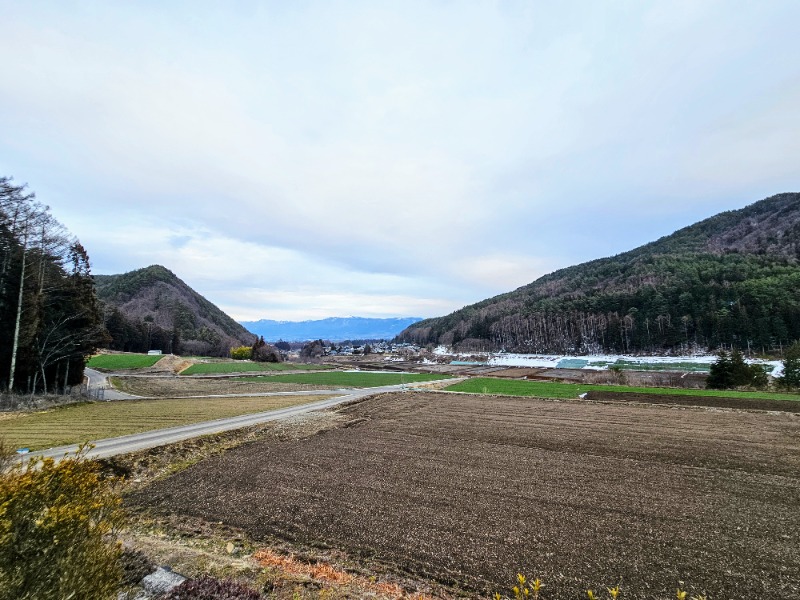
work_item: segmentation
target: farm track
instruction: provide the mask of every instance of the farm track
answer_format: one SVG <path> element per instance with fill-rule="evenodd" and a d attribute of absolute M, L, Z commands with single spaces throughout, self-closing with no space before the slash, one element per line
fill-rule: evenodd
<path fill-rule="evenodd" d="M 796 599 L 800 594 L 800 419 L 795 414 L 481 396 L 415 392 L 378 396 L 342 410 L 349 419 L 344 425 L 300 441 L 264 440 L 242 446 L 133 493 L 127 501 L 161 515 L 178 514 L 241 528 L 256 540 L 277 537 L 302 546 L 339 548 L 360 559 L 383 564 L 386 569 L 466 588 L 482 594 L 507 589 L 519 570 L 543 579 L 548 600 L 585 597 L 585 588 L 621 584 L 625 599 L 673 598 L 677 586 L 718 598 Z"/>

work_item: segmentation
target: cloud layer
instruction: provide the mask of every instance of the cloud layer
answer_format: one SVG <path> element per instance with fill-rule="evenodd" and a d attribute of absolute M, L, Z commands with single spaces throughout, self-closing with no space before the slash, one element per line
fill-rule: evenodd
<path fill-rule="evenodd" d="M 630 249 L 718 211 L 737 208 L 773 193 L 798 189 L 800 154 L 800 73 L 794 31 L 800 12 L 798 3 L 686 2 L 659 3 L 431 2 L 239 2 L 224 8 L 212 3 L 152 4 L 32 2 L 4 8 L 0 35 L 0 172 L 27 182 L 89 249 L 97 273 L 121 272 L 154 263 L 162 263 L 238 319 L 301 319 L 331 316 L 434 316 L 526 283 L 561 266 Z"/>

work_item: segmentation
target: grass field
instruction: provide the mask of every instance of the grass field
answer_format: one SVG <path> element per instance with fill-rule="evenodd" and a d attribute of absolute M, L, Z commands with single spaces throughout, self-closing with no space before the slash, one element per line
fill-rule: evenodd
<path fill-rule="evenodd" d="M 320 370 L 331 369 L 329 365 L 291 363 L 287 362 L 279 363 L 265 363 L 242 361 L 238 362 L 214 362 L 194 364 L 180 373 L 182 375 L 214 374 L 240 373 L 244 372 L 267 371 L 306 370 Z"/>
<path fill-rule="evenodd" d="M 654 371 L 673 371 L 699 373 L 708 373 L 710 369 L 710 363 L 682 362 L 665 362 L 651 363 L 640 361 L 619 359 L 612 365 L 623 370 Z"/>
<path fill-rule="evenodd" d="M 538 397 L 545 398 L 576 398 L 580 394 L 592 391 L 605 391 L 684 396 L 696 396 L 800 401 L 800 395 L 770 392 L 749 392 L 718 390 L 639 387 L 614 385 L 571 384 L 533 381 L 505 380 L 492 378 L 472 378 L 445 388 L 452 391 Z"/>
<path fill-rule="evenodd" d="M 269 378 L 263 377 L 241 378 L 246 381 L 259 382 L 266 381 L 278 383 L 291 383 L 350 388 L 366 388 L 407 383 L 424 382 L 451 378 L 447 375 L 436 374 L 396 373 L 356 372 L 332 371 L 327 373 L 301 373 L 269 376 Z"/>
<path fill-rule="evenodd" d="M 87 367 L 111 370 L 145 368 L 152 366 L 164 357 L 160 355 L 132 354 L 101 354 L 93 357 L 87 362 Z"/>
<path fill-rule="evenodd" d="M 189 399 L 171 399 L 83 403 L 41 412 L 8 415 L 0 420 L 0 438 L 13 448 L 26 447 L 34 450 L 118 436 L 265 411 L 303 404 L 329 396 L 278 396 Z"/>

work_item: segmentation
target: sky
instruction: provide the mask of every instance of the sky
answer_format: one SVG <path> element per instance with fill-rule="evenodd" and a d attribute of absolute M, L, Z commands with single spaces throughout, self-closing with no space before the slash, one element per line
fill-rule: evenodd
<path fill-rule="evenodd" d="M 306 320 L 333 316 L 432 317 L 522 286 L 555 269 L 629 250 L 702 219 L 785 191 L 800 191 L 800 58 L 796 35 L 800 2 L 719 0 L 447 1 L 323 1 L 139 2 L 0 1 L 0 174 L 25 184 L 87 248 L 96 274 L 113 274 L 161 263 L 237 320 Z"/>

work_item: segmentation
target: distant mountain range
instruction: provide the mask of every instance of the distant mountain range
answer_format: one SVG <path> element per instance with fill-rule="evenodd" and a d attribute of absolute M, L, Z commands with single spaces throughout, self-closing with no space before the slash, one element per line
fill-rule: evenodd
<path fill-rule="evenodd" d="M 310 320 L 297 322 L 287 321 L 262 320 L 256 321 L 240 321 L 241 325 L 254 334 L 264 337 L 266 341 L 275 342 L 280 340 L 289 341 L 302 341 L 320 339 L 334 341 L 372 339 L 392 339 L 399 333 L 409 326 L 420 321 L 419 317 L 391 318 L 336 317 L 317 320 Z"/>
<path fill-rule="evenodd" d="M 253 344 L 256 337 L 163 266 L 154 265 L 119 275 L 94 275 L 97 297 L 105 307 L 105 325 L 112 339 L 111 349 L 141 351 L 160 349 L 166 352 L 227 355 L 231 347 Z"/>
<path fill-rule="evenodd" d="M 399 339 L 420 344 L 446 344 L 462 350 L 503 349 L 527 353 L 678 352 L 732 345 L 761 352 L 800 339 L 800 193 L 784 193 L 765 199 L 739 210 L 724 212 L 629 252 L 558 270 L 516 290 L 470 305 L 446 316 L 418 322 L 401 333 Z"/>

